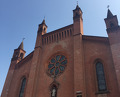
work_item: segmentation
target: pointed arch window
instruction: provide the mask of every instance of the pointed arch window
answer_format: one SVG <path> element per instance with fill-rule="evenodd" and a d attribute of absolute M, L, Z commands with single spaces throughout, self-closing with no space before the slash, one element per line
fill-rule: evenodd
<path fill-rule="evenodd" d="M 25 77 L 22 81 L 21 87 L 19 95 L 19 97 L 23 97 L 25 88 L 26 83 L 26 79 Z"/>
<path fill-rule="evenodd" d="M 97 77 L 98 89 L 100 91 L 106 91 L 107 89 L 106 84 L 104 71 L 103 64 L 101 62 L 97 62 L 96 65 L 96 73 Z"/>
<path fill-rule="evenodd" d="M 20 56 L 21 59 L 23 59 L 23 53 L 21 53 Z"/>
<path fill-rule="evenodd" d="M 53 85 L 51 91 L 51 97 L 57 97 L 57 89 L 56 85 Z"/>

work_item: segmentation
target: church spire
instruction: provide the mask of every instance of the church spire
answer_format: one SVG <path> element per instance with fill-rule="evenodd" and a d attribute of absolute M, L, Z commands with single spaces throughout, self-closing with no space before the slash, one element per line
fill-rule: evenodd
<path fill-rule="evenodd" d="M 83 14 L 81 9 L 77 3 L 77 5 L 76 7 L 73 11 L 73 15 L 74 29 L 74 34 L 76 34 L 81 33 L 83 36 L 83 21 L 82 14 Z"/>
<path fill-rule="evenodd" d="M 42 24 L 45 24 L 45 19 L 43 19 Z"/>
<path fill-rule="evenodd" d="M 47 30 L 47 26 L 45 22 L 45 20 L 44 18 L 41 24 L 39 24 L 38 32 L 41 33 L 43 34 L 41 35 L 46 34 Z"/>
<path fill-rule="evenodd" d="M 24 41 L 22 41 L 18 48 L 14 50 L 14 55 L 13 53 L 12 61 L 14 61 L 18 62 L 24 58 L 26 51 L 24 51 L 23 42 Z"/>
<path fill-rule="evenodd" d="M 118 20 L 116 15 L 113 15 L 111 11 L 108 9 L 107 16 L 108 17 L 104 19 L 106 24 L 107 32 L 113 31 L 110 29 L 112 29 L 119 26 L 118 24 Z"/>
<path fill-rule="evenodd" d="M 23 41 L 22 41 L 18 48 L 19 49 L 20 49 L 24 50 Z"/>
<path fill-rule="evenodd" d="M 113 16 L 112 12 L 108 9 L 107 15 L 107 19 L 108 18 L 114 17 Z"/>
<path fill-rule="evenodd" d="M 81 8 L 79 6 L 77 2 L 76 9 L 72 10 L 74 11 L 78 10 L 82 12 Z"/>
<path fill-rule="evenodd" d="M 45 22 L 45 17 L 40 25 L 39 23 L 39 27 L 40 26 L 42 25 L 43 27 L 43 25 L 47 27 L 47 26 Z"/>
<path fill-rule="evenodd" d="M 76 7 L 73 11 L 73 19 L 80 18 L 82 18 L 82 11 L 78 4 L 77 5 Z"/>

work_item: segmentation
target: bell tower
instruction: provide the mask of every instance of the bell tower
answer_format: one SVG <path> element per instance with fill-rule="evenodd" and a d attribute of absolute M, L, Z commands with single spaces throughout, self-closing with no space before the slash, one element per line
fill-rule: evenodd
<path fill-rule="evenodd" d="M 15 64 L 16 64 L 24 58 L 26 51 L 24 51 L 23 40 L 17 49 L 14 50 L 13 56 L 11 60 L 11 63 L 12 65 L 10 65 L 10 68 L 13 69 L 15 68 Z M 14 64 L 14 65 L 13 65 Z"/>
<path fill-rule="evenodd" d="M 18 48 L 14 50 L 14 53 L 11 61 L 16 61 L 16 63 L 17 63 L 24 58 L 26 52 L 24 51 L 23 42 L 24 41 L 22 41 Z"/>
<path fill-rule="evenodd" d="M 41 33 L 42 33 L 42 35 L 46 34 L 47 30 L 47 26 L 45 22 L 45 18 L 40 25 L 39 23 L 39 25 L 38 32 Z"/>
<path fill-rule="evenodd" d="M 77 34 L 82 34 L 83 36 L 83 24 L 82 11 L 81 9 L 77 4 L 76 9 L 73 10 L 73 17 L 74 31 L 74 35 Z"/>
<path fill-rule="evenodd" d="M 112 14 L 112 13 L 108 8 L 107 17 L 106 19 L 105 17 L 106 28 L 110 44 L 111 51 L 113 59 L 115 69 L 117 77 L 117 78 L 119 89 L 120 92 L 120 25 L 119 27 L 117 16 Z"/>
<path fill-rule="evenodd" d="M 33 97 L 33 95 L 36 95 L 36 91 L 32 91 L 34 90 L 38 89 L 37 88 L 38 73 L 40 68 L 38 67 L 42 65 L 41 62 L 40 58 L 42 57 L 42 51 L 43 53 L 42 49 L 43 51 L 42 39 L 42 35 L 46 34 L 47 32 L 47 26 L 45 22 L 45 18 L 40 25 L 39 23 L 37 34 L 36 42 L 33 55 L 31 66 L 30 72 L 29 76 L 28 83 L 29 84 L 26 90 L 28 90 L 25 92 L 29 92 L 24 96 L 27 97 Z"/>
<path fill-rule="evenodd" d="M 42 35 L 46 34 L 47 32 L 47 26 L 45 22 L 45 18 L 40 25 L 39 23 L 39 25 L 37 35 L 36 43 L 35 48 L 42 46 Z"/>
<path fill-rule="evenodd" d="M 81 94 L 82 97 L 85 97 L 85 86 L 83 78 L 84 80 L 84 73 L 85 69 L 84 71 L 83 58 L 83 43 L 82 39 L 83 31 L 83 24 L 82 11 L 78 5 L 78 3 L 76 7 L 73 11 L 73 32 L 74 48 L 74 53 L 73 51 L 74 55 L 74 97 L 76 97 L 76 94 L 78 97 L 77 91 L 82 91 Z M 78 78 L 78 73 L 79 75 L 81 78 Z M 75 60 L 78 58 L 79 56 L 79 60 Z"/>
<path fill-rule="evenodd" d="M 108 33 L 112 31 L 109 30 L 112 30 L 118 27 L 118 21 L 117 16 L 112 14 L 112 13 L 108 8 L 107 18 L 105 20 L 107 31 Z"/>
<path fill-rule="evenodd" d="M 24 58 L 26 51 L 24 51 L 23 45 L 23 41 L 22 41 L 18 48 L 14 50 L 13 56 L 11 60 L 11 62 L 8 73 L 6 79 L 3 90 L 1 96 L 2 97 L 8 97 L 9 90 L 10 86 L 13 76 L 15 69 L 16 64 Z"/>

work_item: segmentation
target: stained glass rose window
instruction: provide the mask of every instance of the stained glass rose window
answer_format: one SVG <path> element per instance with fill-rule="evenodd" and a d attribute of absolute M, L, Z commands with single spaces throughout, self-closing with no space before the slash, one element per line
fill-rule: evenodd
<path fill-rule="evenodd" d="M 48 73 L 53 77 L 55 77 L 60 74 L 63 73 L 67 64 L 67 58 L 63 55 L 57 55 L 53 57 L 52 57 L 50 61 L 49 60 L 48 69 Z"/>

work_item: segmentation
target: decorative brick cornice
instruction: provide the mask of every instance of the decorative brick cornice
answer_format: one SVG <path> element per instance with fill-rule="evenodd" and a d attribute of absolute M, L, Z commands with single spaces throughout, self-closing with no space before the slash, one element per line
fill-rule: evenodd
<path fill-rule="evenodd" d="M 92 41 L 97 41 L 107 43 L 109 43 L 108 37 L 104 37 L 92 36 L 83 35 L 82 38 L 83 40 Z"/>
<path fill-rule="evenodd" d="M 73 28 L 73 24 L 69 25 L 65 27 L 59 29 L 45 34 L 43 35 L 42 36 L 42 44 L 45 45 L 55 42 L 57 42 L 72 36 Z"/>
<path fill-rule="evenodd" d="M 78 33 L 73 35 L 73 36 L 82 35 L 80 32 Z"/>
<path fill-rule="evenodd" d="M 38 46 L 33 49 L 39 48 L 43 49 L 42 48 L 41 46 Z"/>

